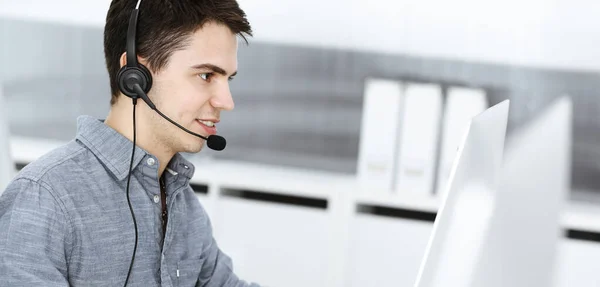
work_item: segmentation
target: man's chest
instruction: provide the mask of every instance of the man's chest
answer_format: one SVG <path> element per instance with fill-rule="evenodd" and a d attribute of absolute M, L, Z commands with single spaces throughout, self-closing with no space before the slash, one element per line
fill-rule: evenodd
<path fill-rule="evenodd" d="M 100 200 L 93 203 L 82 204 L 75 209 L 77 214 L 74 218 L 75 232 L 73 248 L 69 262 L 70 274 L 75 278 L 85 279 L 86 284 L 93 282 L 110 282 L 114 284 L 125 280 L 135 248 L 135 257 L 130 282 L 144 282 L 143 286 L 159 286 L 164 281 L 174 282 L 181 274 L 180 266 L 186 265 L 188 270 L 200 270 L 202 263 L 202 241 L 194 239 L 203 233 L 202 226 L 194 223 L 195 212 L 186 203 L 179 193 L 173 194 L 171 198 L 165 198 L 165 205 L 161 200 L 157 201 L 143 193 L 131 195 L 132 206 L 135 223 L 126 202 L 113 201 L 112 205 Z M 168 212 L 168 220 L 164 220 L 165 207 Z M 136 245 L 136 230 L 137 226 L 137 248 Z"/>

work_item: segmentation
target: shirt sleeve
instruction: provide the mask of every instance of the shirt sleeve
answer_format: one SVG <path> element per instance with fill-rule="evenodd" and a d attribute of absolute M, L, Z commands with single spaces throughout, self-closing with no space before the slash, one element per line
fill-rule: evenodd
<path fill-rule="evenodd" d="M 0 198 L 0 252 L 0 277 L 6 286 L 68 286 L 67 255 L 71 253 L 68 249 L 71 229 L 67 218 L 57 201 L 48 189 L 39 183 L 26 179 L 17 179 L 10 184 Z"/>
<path fill-rule="evenodd" d="M 249 283 L 242 280 L 234 273 L 232 261 L 230 257 L 220 250 L 216 241 L 213 236 L 211 223 L 208 215 L 204 213 L 205 222 L 209 234 L 205 238 L 203 256 L 205 259 L 201 271 L 199 281 L 201 287 L 261 287 L 255 283 Z"/>

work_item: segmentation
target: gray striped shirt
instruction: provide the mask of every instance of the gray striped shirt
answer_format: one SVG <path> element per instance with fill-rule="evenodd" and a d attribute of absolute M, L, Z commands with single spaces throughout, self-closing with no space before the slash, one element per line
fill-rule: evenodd
<path fill-rule="evenodd" d="M 75 139 L 26 166 L 9 185 L 0 198 L 0 286 L 124 286 L 134 246 L 134 227 L 126 197 L 126 185 L 132 146 L 129 140 L 99 120 L 88 116 L 80 116 L 77 122 L 78 131 Z M 167 203 L 169 216 L 164 243 L 161 216 L 161 206 L 158 176 L 158 159 L 141 148 L 136 147 L 131 180 L 130 195 L 137 222 L 139 238 L 135 259 L 128 286 L 225 286 L 230 287 L 259 286 L 241 281 L 233 272 L 231 259 L 220 250 L 212 235 L 211 221 L 188 183 L 196 168 L 179 153 L 170 161 L 165 172 Z"/>

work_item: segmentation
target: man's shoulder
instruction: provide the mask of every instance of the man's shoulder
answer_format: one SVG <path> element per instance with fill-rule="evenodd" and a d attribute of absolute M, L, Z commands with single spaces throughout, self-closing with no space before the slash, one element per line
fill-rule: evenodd
<path fill-rule="evenodd" d="M 32 162 L 24 163 L 25 165 L 14 178 L 14 181 L 21 179 L 25 179 L 36 182 L 44 181 L 49 182 L 54 174 L 68 174 L 83 168 L 77 163 L 79 159 L 83 159 L 90 156 L 86 152 L 87 150 L 84 146 L 75 140 L 72 140 L 48 152 Z"/>

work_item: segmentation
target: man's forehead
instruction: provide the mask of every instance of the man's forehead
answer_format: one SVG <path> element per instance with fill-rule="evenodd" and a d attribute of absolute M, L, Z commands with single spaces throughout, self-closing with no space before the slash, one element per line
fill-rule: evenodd
<path fill-rule="evenodd" d="M 209 64 L 220 67 L 228 71 L 237 69 L 237 48 L 233 47 L 225 47 L 225 45 L 209 41 L 205 43 L 201 42 L 195 43 L 191 43 L 174 52 L 172 56 L 175 60 L 192 68 L 198 68 L 204 64 Z"/>

